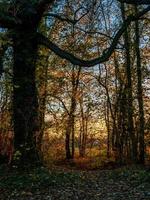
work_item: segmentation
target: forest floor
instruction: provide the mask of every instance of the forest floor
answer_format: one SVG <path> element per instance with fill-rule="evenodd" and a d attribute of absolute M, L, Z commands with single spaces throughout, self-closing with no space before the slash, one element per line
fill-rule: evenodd
<path fill-rule="evenodd" d="M 25 172 L 20 172 L 17 170 L 11 170 L 1 167 L 0 170 L 0 200 L 150 200 L 150 171 L 148 168 L 134 167 L 123 167 L 115 169 L 99 169 L 90 171 L 90 170 L 83 171 L 79 170 L 73 170 L 65 168 L 47 169 L 45 168 L 31 169 Z"/>

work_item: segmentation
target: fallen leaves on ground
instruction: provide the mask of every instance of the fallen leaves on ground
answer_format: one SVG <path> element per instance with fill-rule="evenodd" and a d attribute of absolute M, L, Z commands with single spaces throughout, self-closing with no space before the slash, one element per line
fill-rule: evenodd
<path fill-rule="evenodd" d="M 6 171 L 3 169 L 0 170 L 0 200 L 150 200 L 150 171 L 143 169 L 123 168 L 112 170 L 81 171 L 74 171 L 48 170 L 43 168 L 36 169 L 24 172 L 10 171 Z"/>

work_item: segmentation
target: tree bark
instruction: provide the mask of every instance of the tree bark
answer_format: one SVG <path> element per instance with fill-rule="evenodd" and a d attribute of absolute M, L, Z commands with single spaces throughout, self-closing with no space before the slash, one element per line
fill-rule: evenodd
<path fill-rule="evenodd" d="M 65 144 L 66 156 L 67 161 L 68 160 L 72 158 L 70 148 L 70 129 L 69 124 L 68 122 L 68 126 L 66 130 Z"/>
<path fill-rule="evenodd" d="M 126 25 L 126 29 L 124 33 L 124 38 L 126 54 L 126 66 L 127 84 L 127 91 L 126 89 L 127 94 L 127 98 L 128 116 L 128 132 L 131 139 L 131 159 L 133 163 L 136 163 L 137 161 L 137 150 L 136 139 L 134 130 L 133 119 L 133 103 L 132 86 L 131 68 L 130 53 L 130 44 L 128 30 Z M 125 21 L 125 11 L 124 4 L 121 4 L 121 8 L 123 21 Z"/>
<path fill-rule="evenodd" d="M 142 68 L 141 64 L 140 47 L 139 49 L 140 44 L 139 37 L 140 39 L 139 32 L 139 23 L 137 20 L 135 23 L 135 44 L 136 54 L 137 60 L 136 58 L 137 64 L 137 77 L 138 81 L 137 85 L 138 97 L 139 115 L 139 162 L 142 164 L 144 164 L 145 160 L 144 156 L 145 152 L 144 141 L 144 126 L 145 122 L 144 117 L 143 98 L 142 78 Z M 135 12 L 137 15 L 138 11 L 138 10 L 136 6 L 135 7 Z"/>
<path fill-rule="evenodd" d="M 17 156 L 19 154 L 19 164 L 23 165 L 28 164 L 33 164 L 38 161 L 38 153 L 36 147 L 36 136 L 38 133 L 39 129 L 38 106 L 37 93 L 35 75 L 35 66 L 37 54 L 37 50 L 36 31 L 29 31 L 25 29 L 21 30 L 14 30 L 13 41 L 14 56 L 13 77 L 13 107 L 14 141 L 14 148 Z"/>
<path fill-rule="evenodd" d="M 75 67 L 76 66 L 73 66 L 72 71 L 72 76 L 71 78 L 72 86 L 71 103 L 69 111 L 67 127 L 66 128 L 66 158 L 69 159 L 74 159 L 75 147 L 74 145 L 75 141 L 75 131 L 74 127 L 75 119 L 75 114 L 77 103 L 76 95 L 77 95 L 78 88 L 80 75 L 81 69 L 81 67 L 80 66 L 76 72 Z M 71 150 L 70 147 L 70 142 L 71 144 Z"/>

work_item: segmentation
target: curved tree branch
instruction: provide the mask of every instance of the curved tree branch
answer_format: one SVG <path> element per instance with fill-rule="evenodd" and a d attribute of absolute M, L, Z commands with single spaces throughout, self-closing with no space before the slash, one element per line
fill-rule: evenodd
<path fill-rule="evenodd" d="M 120 3 L 124 3 L 138 5 L 145 5 L 143 4 L 147 5 L 150 5 L 150 0 L 118 0 Z"/>
<path fill-rule="evenodd" d="M 49 95 L 52 97 L 58 100 L 58 102 L 59 100 L 62 105 L 64 109 L 67 113 L 69 115 L 70 115 L 69 111 L 66 106 L 62 99 L 58 96 L 54 95 Z"/>
<path fill-rule="evenodd" d="M 45 17 L 53 17 L 59 19 L 60 21 L 64 21 L 75 25 L 78 21 L 79 20 L 73 20 L 69 18 L 65 17 L 62 16 L 54 13 L 48 13 L 43 16 Z"/>
<path fill-rule="evenodd" d="M 75 25 L 76 24 L 89 13 L 89 10 L 86 12 L 77 19 L 76 18 L 76 17 L 73 18 L 75 19 L 68 18 L 67 16 L 63 16 L 63 14 L 62 13 L 58 14 L 52 13 L 48 13 L 44 14 L 44 17 L 52 17 L 56 18 L 61 21 L 65 21 L 71 24 Z M 78 8 L 75 13 L 75 14 L 76 16 L 76 14 L 79 10 Z M 80 8 L 81 10 L 81 7 Z"/>
<path fill-rule="evenodd" d="M 40 45 L 43 45 L 52 51 L 57 55 L 64 59 L 65 59 L 71 62 L 72 64 L 85 67 L 89 67 L 97 65 L 97 64 L 105 62 L 109 60 L 109 59 L 116 47 L 120 38 L 126 29 L 127 25 L 128 27 L 132 21 L 136 21 L 150 10 L 150 6 L 149 6 L 143 10 L 144 11 L 139 12 L 137 16 L 129 15 L 128 17 L 122 25 L 121 27 L 116 34 L 113 39 L 111 45 L 108 49 L 105 49 L 100 57 L 90 60 L 83 60 L 75 56 L 71 53 L 70 53 L 65 50 L 63 50 L 43 35 L 39 33 L 38 34 L 37 38 Z"/>

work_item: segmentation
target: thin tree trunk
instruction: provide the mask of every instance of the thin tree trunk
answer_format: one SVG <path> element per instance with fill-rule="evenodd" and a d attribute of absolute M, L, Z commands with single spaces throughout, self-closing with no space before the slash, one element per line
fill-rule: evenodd
<path fill-rule="evenodd" d="M 68 159 L 68 160 L 72 158 L 70 148 L 70 129 L 71 128 L 67 127 L 65 141 L 65 147 L 66 155 L 66 159 Z M 69 123 L 68 124 L 69 126 Z"/>
<path fill-rule="evenodd" d="M 81 97 L 80 102 L 80 106 L 81 118 L 81 122 L 80 127 L 81 125 L 80 132 L 80 141 L 79 152 L 79 156 L 81 157 L 85 157 L 86 151 L 87 134 L 88 128 L 88 112 L 87 114 L 86 112 L 87 116 L 85 116 L 83 108 L 83 100 Z"/>
<path fill-rule="evenodd" d="M 80 131 L 80 140 L 79 151 L 79 155 L 80 157 L 84 157 L 84 148 L 83 150 L 84 142 L 84 135 L 85 133 L 84 120 L 83 105 L 83 96 L 81 96 L 80 103 L 80 108 L 81 116 Z"/>
<path fill-rule="evenodd" d="M 74 129 L 75 123 L 74 125 L 75 121 L 75 117 L 73 115 L 72 124 L 72 153 L 71 151 L 72 155 L 72 160 L 74 158 L 75 150 L 75 127 Z"/>
<path fill-rule="evenodd" d="M 68 121 L 66 129 L 66 158 L 68 159 L 72 159 L 74 158 L 75 148 L 74 144 L 75 138 L 75 131 L 74 126 L 75 118 L 75 114 L 77 102 L 76 98 L 79 82 L 80 75 L 81 69 L 81 67 L 80 66 L 76 74 L 75 70 L 75 66 L 73 66 L 72 71 L 72 89 L 71 104 L 68 117 Z M 70 144 L 71 142 L 71 146 L 70 148 Z"/>
<path fill-rule="evenodd" d="M 107 97 L 107 101 L 105 105 L 105 115 L 104 113 L 105 117 L 105 122 L 107 130 L 107 158 L 111 157 L 110 156 L 110 113 L 109 106 L 108 95 Z"/>
<path fill-rule="evenodd" d="M 137 64 L 137 75 L 138 81 L 137 85 L 138 97 L 139 113 L 139 162 L 142 164 L 144 164 L 145 160 L 144 155 L 145 151 L 144 144 L 144 123 L 145 125 L 144 117 L 143 100 L 143 96 L 142 79 L 142 73 L 141 60 L 139 44 L 140 45 L 139 37 L 140 39 L 139 32 L 139 25 L 137 20 L 135 23 L 135 37 L 136 35 L 135 44 L 136 54 L 137 60 L 136 58 Z M 135 9 L 136 15 L 138 12 L 138 10 L 136 6 Z"/>
<path fill-rule="evenodd" d="M 39 95 L 39 118 L 40 122 L 39 133 L 37 136 L 37 146 L 39 153 L 41 162 L 43 160 L 42 149 L 42 140 L 44 132 L 45 126 L 45 115 L 46 107 L 47 91 L 47 84 L 48 68 L 48 62 L 49 56 L 47 54 L 44 64 L 44 66 L 42 66 L 42 70 L 40 66 L 40 74 L 38 78 L 39 78 L 38 97 Z"/>

